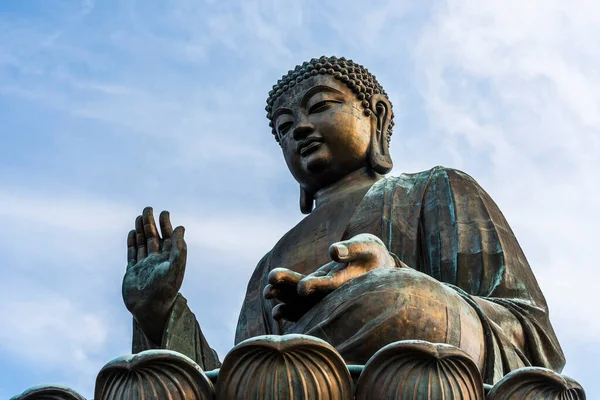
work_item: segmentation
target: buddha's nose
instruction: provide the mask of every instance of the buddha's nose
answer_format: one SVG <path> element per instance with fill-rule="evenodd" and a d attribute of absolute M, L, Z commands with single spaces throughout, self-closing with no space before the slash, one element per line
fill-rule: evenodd
<path fill-rule="evenodd" d="M 309 121 L 300 121 L 294 129 L 293 132 L 293 137 L 296 141 L 305 139 L 306 137 L 312 133 L 315 129 L 313 124 L 308 122 Z"/>

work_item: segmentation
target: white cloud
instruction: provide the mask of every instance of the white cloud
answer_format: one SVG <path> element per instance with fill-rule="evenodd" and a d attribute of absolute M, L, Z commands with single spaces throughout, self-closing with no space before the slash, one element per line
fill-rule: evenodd
<path fill-rule="evenodd" d="M 600 194 L 597 171 L 600 167 L 600 111 L 597 100 L 600 96 L 600 76 L 593 66 L 600 63 L 600 50 L 592 37 L 600 36 L 600 6 L 596 2 L 521 1 L 481 2 L 466 0 L 453 0 L 440 3 L 415 50 L 420 87 L 428 108 L 430 122 L 453 152 L 457 166 L 473 174 L 489 190 L 507 216 L 519 238 L 545 292 L 559 336 L 564 341 L 582 339 L 595 340 L 600 334 L 600 321 L 589 316 L 596 314 L 594 297 L 600 287 L 598 283 L 600 276 L 593 261 L 597 227 L 600 221 L 597 199 Z"/>
<path fill-rule="evenodd" d="M 56 186 L 52 192 L 26 191 L 12 187 L 1 187 L 0 192 L 0 223 L 5 227 L 0 234 L 3 270 L 0 274 L 4 289 L 0 293 L 0 320 L 5 327 L 0 334 L 0 346 L 6 354 L 22 363 L 34 364 L 37 371 L 42 371 L 78 389 L 91 390 L 96 373 L 103 364 L 128 350 L 130 320 L 120 298 L 120 286 L 125 264 L 125 237 L 140 210 L 105 199 L 78 194 Z M 221 214 L 183 211 L 172 213 L 173 224 L 185 224 L 189 252 L 188 269 L 184 290 L 193 298 L 192 309 L 200 310 L 207 292 L 223 291 L 206 282 L 214 282 L 236 288 L 236 294 L 222 301 L 231 308 L 226 319 L 227 328 L 209 321 L 203 328 L 223 356 L 231 347 L 240 299 L 255 264 L 294 221 L 271 222 L 260 216 L 237 210 L 231 210 Z M 212 329 L 212 324 L 231 331 L 229 338 Z M 116 315 L 109 315 L 109 310 L 118 311 Z M 196 293 L 206 293 L 199 299 Z"/>
<path fill-rule="evenodd" d="M 0 316 L 3 325 L 20 324 L 21 313 L 41 317 L 2 337 L 21 358 L 41 353 L 46 365 L 71 363 L 52 349 L 23 348 L 26 342 L 41 343 L 40 328 L 53 333 L 53 346 L 79 355 L 80 359 L 107 361 L 128 345 L 129 319 L 121 304 L 119 288 L 125 255 L 125 236 L 144 203 L 170 208 L 174 224 L 186 225 L 190 262 L 184 287 L 197 316 L 204 313 L 203 329 L 223 354 L 234 339 L 223 332 L 233 331 L 246 282 L 256 262 L 298 218 L 296 191 L 271 136 L 263 113 L 265 93 L 281 74 L 307 58 L 333 53 L 350 57 L 377 73 L 393 100 L 398 123 L 392 146 L 398 173 L 426 169 L 438 164 L 460 168 L 473 175 L 500 205 L 516 233 L 548 299 L 558 337 L 567 344 L 582 338 L 595 344 L 600 331 L 594 296 L 599 290 L 595 261 L 595 232 L 600 219 L 596 205 L 600 147 L 600 72 L 600 49 L 594 38 L 600 36 L 600 6 L 594 1 L 494 1 L 456 0 L 419 3 L 387 2 L 365 8 L 365 3 L 252 1 L 241 3 L 178 0 L 166 6 L 151 2 L 127 1 L 113 3 L 106 18 L 91 0 L 66 8 L 53 3 L 45 19 L 0 17 L 4 41 L 0 49 L 0 99 L 27 117 L 9 116 L 17 130 L 26 121 L 39 119 L 38 130 L 19 130 L 27 140 L 3 143 L 0 169 L 19 172 L 14 179 L 7 174 L 0 181 L 0 223 L 11 228 L 0 230 L 2 262 L 14 268 L 0 272 L 11 279 L 14 291 L 4 293 Z M 573 371 L 581 370 L 583 356 L 566 354 Z M 58 157 L 67 157 L 54 177 L 45 170 L 59 164 Z M 87 348 L 85 336 L 99 331 Z M 46 317 L 55 308 L 60 322 Z M 90 140 L 92 150 L 76 143 Z M 20 155 L 34 153 L 28 164 Z M 40 293 L 30 298 L 21 293 Z M 97 165 L 84 163 L 90 157 Z"/>
<path fill-rule="evenodd" d="M 0 332 L 0 344 L 5 362 L 11 360 L 20 365 L 29 365 L 37 371 L 45 371 L 49 376 L 68 382 L 72 387 L 90 389 L 101 366 L 107 361 L 103 353 L 106 349 L 109 330 L 117 327 L 111 327 L 106 315 L 89 310 L 86 302 L 75 304 L 73 299 L 46 288 L 30 281 L 15 281 L 11 279 L 3 282 L 7 285 L 0 295 L 0 319 L 4 328 Z M 38 383 L 29 380 L 30 377 L 22 377 L 33 385 Z"/>
<path fill-rule="evenodd" d="M 25 292 L 9 291 L 3 293 L 0 300 L 0 317 L 9 329 L 3 329 L 0 335 L 0 340 L 5 351 L 21 357 L 25 357 L 25 361 L 40 364 L 49 369 L 56 369 L 68 366 L 76 371 L 87 370 L 90 366 L 90 354 L 97 352 L 105 345 L 107 334 L 107 327 L 103 317 L 85 309 L 85 304 L 76 305 L 69 299 L 60 296 L 49 290 L 38 289 Z M 24 282 L 20 282 L 15 285 L 30 285 Z"/>
<path fill-rule="evenodd" d="M 123 225 L 126 217 L 133 215 L 133 209 L 88 196 L 58 194 L 54 193 L 38 193 L 30 191 L 24 192 L 21 188 L 5 187 L 0 186 L 0 218 L 17 220 L 19 225 L 31 225 L 44 226 L 50 229 L 58 229 L 72 231 L 82 231 L 97 234 L 104 232 L 114 232 L 115 228 Z"/>

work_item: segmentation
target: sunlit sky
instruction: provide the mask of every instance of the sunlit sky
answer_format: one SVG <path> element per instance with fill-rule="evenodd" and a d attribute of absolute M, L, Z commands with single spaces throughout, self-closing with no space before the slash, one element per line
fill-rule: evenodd
<path fill-rule="evenodd" d="M 521 244 L 547 298 L 554 327 L 567 357 L 566 373 L 583 384 L 590 399 L 600 398 L 600 384 L 596 378 L 600 356 L 600 314 L 596 307 L 599 286 L 598 255 L 600 137 L 600 3 L 594 0 L 467 0 L 391 1 L 275 0 L 206 1 L 196 0 L 4 0 L 0 1 L 0 305 L 0 399 L 8 398 L 37 383 L 65 383 L 91 398 L 96 373 L 107 361 L 130 352 L 131 319 L 121 300 L 121 282 L 126 263 L 126 235 L 144 206 L 170 210 L 174 224 L 185 224 L 189 250 L 186 278 L 182 289 L 209 342 L 222 358 L 233 345 L 235 326 L 248 279 L 257 262 L 300 217 L 297 185 L 287 170 L 279 148 L 270 133 L 264 110 L 267 93 L 280 76 L 300 62 L 323 55 L 345 56 L 368 67 L 385 88 L 394 104 L 396 123 L 391 149 L 396 166 L 392 174 L 421 171 L 439 165 L 461 169 L 474 177 L 499 204 Z"/>

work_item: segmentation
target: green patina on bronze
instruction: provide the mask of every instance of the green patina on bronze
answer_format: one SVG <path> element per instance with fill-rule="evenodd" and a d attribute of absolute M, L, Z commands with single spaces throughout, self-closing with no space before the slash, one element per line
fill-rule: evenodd
<path fill-rule="evenodd" d="M 379 349 L 397 341 L 414 339 L 456 346 L 472 359 L 488 385 L 498 381 L 506 374 L 524 366 L 538 366 L 561 372 L 565 360 L 549 320 L 546 301 L 517 240 L 497 205 L 472 177 L 460 171 L 442 167 L 396 177 L 386 177 L 392 166 L 388 145 L 393 123 L 392 106 L 379 83 L 363 67 L 342 58 L 319 58 L 300 65 L 279 81 L 270 94 L 266 111 L 290 172 L 300 186 L 300 207 L 307 216 L 278 241 L 259 262 L 250 278 L 237 326 L 236 343 L 261 335 L 306 334 L 322 339 L 334 347 L 348 364 L 365 364 Z M 136 227 L 128 237 L 129 263 L 123 283 L 123 299 L 134 317 L 133 352 L 157 348 L 176 350 L 190 357 L 207 371 L 221 364 L 201 331 L 198 321 L 179 292 L 186 265 L 186 248 L 183 228 L 172 229 L 168 213 L 161 213 L 158 230 L 150 207 L 136 219 Z"/>

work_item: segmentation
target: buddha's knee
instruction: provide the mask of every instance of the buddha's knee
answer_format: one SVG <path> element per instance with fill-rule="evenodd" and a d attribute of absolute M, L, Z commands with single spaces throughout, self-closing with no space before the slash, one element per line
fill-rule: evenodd
<path fill-rule="evenodd" d="M 484 334 L 480 319 L 476 312 L 455 290 L 424 274 L 411 269 L 396 269 L 392 270 L 378 270 L 370 272 L 370 277 L 365 276 L 365 290 L 371 290 L 374 296 L 369 296 L 371 301 L 365 306 L 371 315 L 383 317 L 385 321 L 380 328 L 386 336 L 392 336 L 396 340 L 423 340 L 435 343 L 447 343 L 463 349 L 472 356 L 478 365 L 482 365 L 484 353 Z"/>
<path fill-rule="evenodd" d="M 411 269 L 377 269 L 355 279 L 331 293 L 312 309 L 295 324 L 291 325 L 287 333 L 305 333 L 323 338 L 343 351 L 344 356 L 355 362 L 365 362 L 377 350 L 387 344 L 402 340 L 423 340 L 435 343 L 447 343 L 461 348 L 466 351 L 482 366 L 483 353 L 483 330 L 476 312 L 452 289 L 426 275 Z"/>
<path fill-rule="evenodd" d="M 463 349 L 472 356 L 478 365 L 482 365 L 484 353 L 484 331 L 479 317 L 474 309 L 453 289 L 426 275 L 416 271 L 404 269 L 396 271 L 398 278 L 398 310 L 396 318 L 403 332 L 403 339 L 418 339 L 436 343 L 447 343 Z"/>

